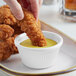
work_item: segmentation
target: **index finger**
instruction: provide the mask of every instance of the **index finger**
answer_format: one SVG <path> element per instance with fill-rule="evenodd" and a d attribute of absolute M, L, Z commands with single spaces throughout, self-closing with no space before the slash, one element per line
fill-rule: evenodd
<path fill-rule="evenodd" d="M 37 0 L 30 0 L 32 12 L 33 12 L 34 16 L 38 22 L 38 20 L 39 8 L 39 1 Z"/>

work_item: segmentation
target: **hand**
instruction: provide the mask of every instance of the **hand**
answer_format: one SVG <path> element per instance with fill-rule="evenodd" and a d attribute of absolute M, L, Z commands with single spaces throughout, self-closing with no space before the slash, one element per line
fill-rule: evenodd
<path fill-rule="evenodd" d="M 39 9 L 43 1 L 44 0 L 17 0 L 19 1 L 15 0 L 4 0 L 10 7 L 11 10 L 14 15 L 18 20 L 22 20 L 24 17 L 24 16 L 21 6 L 22 4 L 23 7 L 31 11 L 36 19 L 37 21 L 38 19 Z M 20 1 L 21 5 L 19 4 Z"/>

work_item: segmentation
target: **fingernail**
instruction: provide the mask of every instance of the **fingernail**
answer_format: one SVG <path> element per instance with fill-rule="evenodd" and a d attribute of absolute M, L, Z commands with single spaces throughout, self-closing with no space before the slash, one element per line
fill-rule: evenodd
<path fill-rule="evenodd" d="M 22 20 L 24 18 L 24 14 L 20 14 L 15 16 L 18 20 Z"/>

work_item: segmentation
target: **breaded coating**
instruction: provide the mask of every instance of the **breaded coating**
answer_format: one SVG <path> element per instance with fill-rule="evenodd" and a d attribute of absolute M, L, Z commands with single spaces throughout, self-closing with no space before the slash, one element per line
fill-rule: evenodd
<path fill-rule="evenodd" d="M 6 60 L 6 59 L 10 57 L 12 53 L 10 48 L 9 47 L 9 46 L 6 41 L 0 41 L 0 61 Z"/>
<path fill-rule="evenodd" d="M 0 40 L 4 40 L 12 36 L 14 32 L 13 28 L 12 28 L 8 25 L 4 24 L 0 24 Z"/>
<path fill-rule="evenodd" d="M 16 37 L 11 37 L 5 40 L 1 41 L 0 42 L 0 61 L 3 61 L 7 59 L 13 54 L 19 53 L 18 52 L 18 50 L 14 43 L 14 38 Z"/>
<path fill-rule="evenodd" d="M 38 23 L 35 19 L 32 13 L 25 9 L 23 9 L 24 11 L 24 16 L 25 16 L 23 20 L 17 21 L 18 26 L 20 26 L 22 31 L 24 31 L 30 39 L 31 40 L 33 45 L 42 47 L 47 45 L 46 42 L 45 38 L 40 28 L 39 27 Z"/>
<path fill-rule="evenodd" d="M 18 53 L 18 50 L 14 43 L 14 40 L 17 35 L 13 36 L 15 37 L 11 37 L 6 40 L 8 45 L 9 45 L 9 47 L 11 50 L 12 54 L 14 54 Z"/>
<path fill-rule="evenodd" d="M 0 8 L 0 24 L 15 25 L 16 23 L 16 19 L 12 14 L 9 7 L 7 6 L 9 5 L 5 5 L 1 7 Z"/>

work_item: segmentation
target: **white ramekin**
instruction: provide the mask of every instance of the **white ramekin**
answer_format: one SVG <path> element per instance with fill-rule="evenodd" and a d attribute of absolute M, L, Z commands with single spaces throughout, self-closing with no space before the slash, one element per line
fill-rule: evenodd
<path fill-rule="evenodd" d="M 27 39 L 28 39 L 27 35 L 24 33 L 20 35 L 15 38 L 15 44 L 18 49 L 20 56 L 22 60 L 23 64 L 31 68 L 40 69 L 49 67 L 53 65 L 54 64 L 58 54 L 61 46 L 62 46 L 63 40 L 63 38 L 59 35 L 55 33 L 46 31 L 43 31 L 43 33 L 45 37 L 53 40 L 57 42 L 58 43 L 54 46 L 46 48 L 31 48 L 25 47 L 19 44 L 21 43 L 21 42 Z"/>

